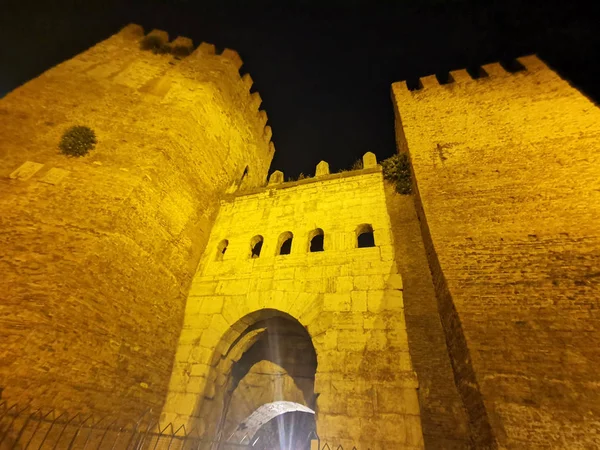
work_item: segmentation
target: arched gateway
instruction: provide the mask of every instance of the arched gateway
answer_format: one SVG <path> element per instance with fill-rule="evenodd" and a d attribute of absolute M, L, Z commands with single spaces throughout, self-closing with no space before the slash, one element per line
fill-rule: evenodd
<path fill-rule="evenodd" d="M 343 176 L 332 175 L 330 179 L 314 179 L 290 186 L 270 185 L 263 190 L 241 193 L 222 203 L 204 254 L 187 300 L 185 318 L 162 420 L 198 430 L 207 438 L 222 442 L 253 439 L 276 448 L 303 448 L 302 436 L 314 431 L 334 448 L 341 444 L 345 448 L 423 448 L 416 378 L 412 368 L 403 313 L 402 280 L 397 272 L 380 168 L 372 167 Z M 311 252 L 307 245 L 291 245 L 289 254 L 280 254 L 280 236 L 287 232 L 296 242 L 307 243 L 317 227 L 327 232 L 326 251 Z M 374 237 L 374 246 L 362 248 L 356 245 L 356 227 L 367 222 Z M 259 413 L 278 403 L 299 405 L 289 410 L 282 409 L 267 421 L 254 421 Z M 252 257 L 247 244 L 259 235 L 263 244 L 259 257 Z M 227 251 L 215 259 L 214 249 L 227 239 Z M 353 194 L 358 191 L 371 202 L 366 204 Z"/>
<path fill-rule="evenodd" d="M 317 362 L 315 350 L 307 330 L 295 319 L 288 314 L 272 309 L 262 309 L 241 318 L 227 330 L 215 350 L 210 365 L 206 366 L 206 380 L 215 380 L 207 384 L 205 392 L 213 395 L 206 395 L 198 404 L 194 416 L 201 418 L 205 434 L 220 441 L 241 442 L 243 438 L 251 439 L 258 430 L 259 417 L 269 417 L 261 425 L 279 415 L 296 411 L 313 412 L 315 402 L 314 385 Z M 305 438 L 315 428 L 313 419 L 306 430 L 295 430 L 296 434 L 305 434 Z M 266 404 L 273 406 L 274 402 L 278 407 L 265 408 Z M 248 423 L 248 418 L 252 418 L 253 425 Z M 264 413 L 256 415 L 257 411 Z"/>

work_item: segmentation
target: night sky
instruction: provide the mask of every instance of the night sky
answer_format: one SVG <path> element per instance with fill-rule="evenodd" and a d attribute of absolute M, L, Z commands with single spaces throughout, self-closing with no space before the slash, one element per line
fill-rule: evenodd
<path fill-rule="evenodd" d="M 329 161 L 332 171 L 348 167 L 366 151 L 374 151 L 381 160 L 395 151 L 390 84 L 395 81 L 410 80 L 434 73 L 441 75 L 451 70 L 511 59 L 526 54 L 537 53 L 562 75 L 596 101 L 600 101 L 600 1 L 590 5 L 573 1 L 550 2 L 505 0 L 501 1 L 448 0 L 380 1 L 209 1 L 192 0 L 132 1 L 0 0 L 0 97 L 21 84 L 111 35 L 128 23 L 138 23 L 148 31 L 154 28 L 166 30 L 173 39 L 178 35 L 192 38 L 196 45 L 203 41 L 215 44 L 218 50 L 227 47 L 237 50 L 244 61 L 242 72 L 250 72 L 263 101 L 262 108 L 267 111 L 277 152 L 272 168 L 283 170 L 287 177 L 314 173 L 314 167 L 322 159 Z"/>

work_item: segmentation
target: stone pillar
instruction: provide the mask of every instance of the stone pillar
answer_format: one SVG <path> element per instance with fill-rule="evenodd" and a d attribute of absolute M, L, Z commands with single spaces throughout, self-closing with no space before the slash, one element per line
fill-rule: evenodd
<path fill-rule="evenodd" d="M 328 163 L 324 161 L 319 161 L 321 162 L 317 164 L 315 176 L 319 176 L 326 175 L 330 173 L 329 169 L 329 165 Z"/>
<path fill-rule="evenodd" d="M 277 170 L 270 175 L 268 185 L 280 184 L 284 182 L 284 175 L 282 171 Z"/>
<path fill-rule="evenodd" d="M 377 165 L 377 161 L 376 156 L 373 152 L 368 152 L 363 155 L 363 168 L 367 168 L 376 167 Z"/>

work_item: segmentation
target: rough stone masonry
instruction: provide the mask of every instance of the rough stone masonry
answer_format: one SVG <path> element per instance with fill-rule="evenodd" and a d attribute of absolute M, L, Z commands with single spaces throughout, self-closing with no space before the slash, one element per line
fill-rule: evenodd
<path fill-rule="evenodd" d="M 134 419 L 150 407 L 151 417 L 198 428 L 207 436 L 229 436 L 285 411 L 308 415 L 320 436 L 337 446 L 378 449 L 595 448 L 600 446 L 600 341 L 598 316 L 600 268 L 600 110 L 536 57 L 521 58 L 525 70 L 510 74 L 497 64 L 483 66 L 485 76 L 473 80 L 465 71 L 454 71 L 448 84 L 440 85 L 434 77 L 421 78 L 420 89 L 409 91 L 404 83 L 393 84 L 398 150 L 410 154 L 414 196 L 400 196 L 385 184 L 374 154 L 366 153 L 362 170 L 330 175 L 328 163 L 318 163 L 316 177 L 287 183 L 279 170 L 267 177 L 274 150 L 266 115 L 236 52 L 227 49 L 218 56 L 210 43 L 194 47 L 189 39 L 131 26 L 13 91 L 0 101 L 0 379 L 2 400 L 73 413 L 115 413 Z M 84 157 L 67 157 L 57 147 L 64 132 L 75 124 L 90 127 L 97 136 L 97 146 Z M 177 54 L 142 49 L 145 40 L 179 49 Z"/>

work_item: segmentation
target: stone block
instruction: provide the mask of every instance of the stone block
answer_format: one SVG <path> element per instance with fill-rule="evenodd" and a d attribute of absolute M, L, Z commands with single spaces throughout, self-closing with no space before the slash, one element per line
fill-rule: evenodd
<path fill-rule="evenodd" d="M 200 365 L 204 366 L 203 372 L 199 373 L 196 371 L 192 370 L 192 374 L 197 376 L 208 372 L 208 368 L 206 365 L 210 364 L 213 357 L 214 351 L 213 349 L 206 348 L 199 345 L 195 345 L 192 350 L 188 361 L 194 365 Z"/>
<path fill-rule="evenodd" d="M 58 168 L 51 168 L 46 173 L 40 180 L 40 181 L 48 184 L 55 185 L 60 182 L 70 174 L 70 171 Z"/>
<path fill-rule="evenodd" d="M 366 351 L 382 351 L 388 348 L 388 344 L 387 333 L 385 330 L 381 330 L 373 329 L 368 332 L 367 336 Z"/>
<path fill-rule="evenodd" d="M 403 290 L 403 280 L 401 275 L 399 274 L 390 274 L 386 281 L 386 288 L 388 289 Z"/>
<path fill-rule="evenodd" d="M 193 345 L 189 344 L 182 344 L 178 345 L 177 350 L 175 356 L 175 361 L 178 362 L 188 362 L 190 359 L 191 354 L 194 347 Z"/>
<path fill-rule="evenodd" d="M 214 294 L 218 286 L 218 282 L 214 281 L 210 281 L 208 282 L 200 282 L 198 283 L 194 282 L 191 287 L 189 295 L 190 297 L 201 296 L 206 296 Z"/>
<path fill-rule="evenodd" d="M 353 291 L 350 293 L 352 304 L 352 311 L 357 312 L 363 312 L 367 311 L 367 291 Z"/>
<path fill-rule="evenodd" d="M 351 299 L 349 294 L 325 293 L 323 299 L 324 297 L 324 303 L 323 303 L 325 311 L 335 311 L 333 312 L 342 311 L 350 311 L 352 306 Z"/>
<path fill-rule="evenodd" d="M 349 292 L 353 290 L 354 288 L 354 281 L 353 277 L 349 276 L 340 276 L 336 278 L 336 292 Z"/>
<path fill-rule="evenodd" d="M 329 165 L 326 161 L 321 161 L 317 164 L 315 176 L 321 176 L 329 174 Z"/>
<path fill-rule="evenodd" d="M 387 310 L 394 311 L 403 310 L 404 306 L 403 296 L 402 291 L 393 290 L 395 291 L 386 290 L 388 291 L 384 291 L 384 309 Z"/>
<path fill-rule="evenodd" d="M 186 393 L 201 394 L 204 392 L 207 382 L 206 378 L 202 376 L 190 376 L 190 377 L 186 386 Z"/>
<path fill-rule="evenodd" d="M 318 397 L 317 402 L 317 406 L 320 414 L 333 414 L 337 415 L 341 414 L 343 415 L 347 413 L 346 404 L 346 396 L 337 394 L 333 391 L 329 394 L 322 394 Z"/>
<path fill-rule="evenodd" d="M 363 314 L 359 313 L 351 312 L 338 312 L 334 314 L 334 321 L 335 327 L 339 330 L 356 330 L 363 329 L 364 320 L 363 318 Z"/>
<path fill-rule="evenodd" d="M 345 361 L 346 354 L 344 352 L 336 350 L 329 351 L 323 351 L 319 354 L 318 369 L 319 373 L 324 373 L 339 372 L 344 365 Z"/>
<path fill-rule="evenodd" d="M 280 184 L 284 182 L 284 173 L 278 170 L 272 173 L 269 177 L 269 181 L 268 183 L 269 185 L 273 185 Z"/>
<path fill-rule="evenodd" d="M 37 163 L 30 161 L 26 161 L 9 175 L 9 179 L 17 179 L 23 181 L 30 179 L 34 175 L 40 170 L 41 170 L 44 164 Z"/>
<path fill-rule="evenodd" d="M 367 291 L 367 307 L 369 312 L 374 313 L 379 313 L 385 309 L 385 304 L 384 300 L 385 296 L 385 291 L 379 290 Z"/>
<path fill-rule="evenodd" d="M 362 329 L 357 329 L 355 330 L 340 330 L 338 337 L 338 349 L 342 351 L 345 350 L 350 351 L 354 351 L 359 352 L 364 350 L 367 340 L 367 336 Z"/>
<path fill-rule="evenodd" d="M 376 156 L 373 152 L 368 152 L 363 155 L 362 161 L 363 159 L 363 168 L 369 168 L 376 167 L 377 165 L 377 161 Z"/>
<path fill-rule="evenodd" d="M 223 306 L 223 296 L 212 296 L 208 297 L 203 297 L 202 304 L 199 311 L 203 314 L 212 314 L 221 313 Z"/>

